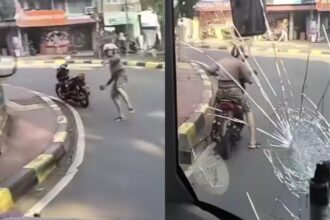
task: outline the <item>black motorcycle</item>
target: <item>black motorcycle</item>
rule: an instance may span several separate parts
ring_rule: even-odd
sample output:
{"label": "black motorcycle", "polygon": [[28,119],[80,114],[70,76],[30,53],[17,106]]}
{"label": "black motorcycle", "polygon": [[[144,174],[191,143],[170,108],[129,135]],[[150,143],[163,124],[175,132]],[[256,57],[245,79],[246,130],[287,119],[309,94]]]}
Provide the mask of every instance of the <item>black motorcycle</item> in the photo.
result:
{"label": "black motorcycle", "polygon": [[118,40],[117,42],[117,46],[121,54],[124,55],[128,53],[131,54],[137,54],[138,52],[138,47],[135,41],[129,40],[124,41],[122,40]]}
{"label": "black motorcycle", "polygon": [[65,66],[62,65],[61,67],[57,69],[57,76],[58,82],[55,87],[56,93],[58,97],[65,101],[72,102],[76,105],[80,105],[80,106],[85,108],[89,106],[89,99],[90,91],[88,87],[86,86],[85,82],[85,78],[84,74],[79,74],[79,75],[75,77],[70,79],[68,76],[68,71]]}

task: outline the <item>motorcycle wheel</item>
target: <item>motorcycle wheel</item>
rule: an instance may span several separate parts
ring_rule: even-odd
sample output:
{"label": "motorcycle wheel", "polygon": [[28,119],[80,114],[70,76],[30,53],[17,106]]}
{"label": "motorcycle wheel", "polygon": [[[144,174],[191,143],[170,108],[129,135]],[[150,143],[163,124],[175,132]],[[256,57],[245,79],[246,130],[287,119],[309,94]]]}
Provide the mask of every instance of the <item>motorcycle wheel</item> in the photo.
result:
{"label": "motorcycle wheel", "polygon": [[63,100],[65,100],[65,95],[63,93],[62,86],[58,84],[57,84],[55,89],[56,91],[57,96]]}
{"label": "motorcycle wheel", "polygon": [[224,160],[230,159],[229,158],[231,153],[232,143],[232,129],[227,127],[223,134],[221,138],[220,151],[220,153]]}

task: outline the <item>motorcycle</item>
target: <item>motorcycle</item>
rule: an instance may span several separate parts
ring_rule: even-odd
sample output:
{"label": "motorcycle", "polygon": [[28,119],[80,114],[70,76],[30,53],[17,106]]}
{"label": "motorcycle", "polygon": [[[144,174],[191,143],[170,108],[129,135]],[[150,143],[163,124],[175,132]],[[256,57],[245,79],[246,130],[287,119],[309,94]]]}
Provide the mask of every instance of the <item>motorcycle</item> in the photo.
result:
{"label": "motorcycle", "polygon": [[[57,69],[57,76],[58,82],[55,87],[56,93],[58,97],[65,101],[70,101],[77,105],[77,104],[84,108],[88,107],[89,105],[89,98],[90,92],[89,88],[85,84],[85,78],[84,74],[79,74],[79,75],[75,77],[70,79],[68,76],[59,76],[60,71],[64,70],[62,69],[66,67],[62,65],[62,66]],[[67,68],[65,71],[67,71],[65,74],[69,74]]]}
{"label": "motorcycle", "polygon": [[[123,41],[124,40],[121,40],[117,41],[117,46],[121,54],[125,55],[127,52],[130,54],[137,54],[138,52],[138,47],[136,43],[137,42],[135,42],[131,40]],[[128,51],[127,50],[127,45],[128,47]]]}
{"label": "motorcycle", "polygon": [[241,136],[240,134],[244,126],[245,125],[237,120],[244,121],[244,114],[242,106],[238,102],[231,100],[221,99],[215,104],[215,108],[219,109],[220,111],[215,118],[212,125],[211,136],[212,140],[217,143],[217,148],[220,154],[223,158],[225,160],[229,159],[233,147],[238,140],[240,140]]}

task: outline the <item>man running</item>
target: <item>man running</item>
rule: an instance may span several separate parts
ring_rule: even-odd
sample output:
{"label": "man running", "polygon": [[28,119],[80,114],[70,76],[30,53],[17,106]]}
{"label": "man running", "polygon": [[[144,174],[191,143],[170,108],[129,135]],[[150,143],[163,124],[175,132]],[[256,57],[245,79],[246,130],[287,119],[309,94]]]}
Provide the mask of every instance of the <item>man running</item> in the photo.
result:
{"label": "man running", "polygon": [[129,100],[128,94],[127,93],[124,89],[125,86],[128,81],[128,78],[123,64],[120,57],[117,53],[118,48],[113,44],[105,44],[103,50],[105,52],[106,56],[110,58],[108,62],[109,64],[109,68],[111,75],[110,79],[108,81],[105,85],[101,85],[99,89],[103,90],[113,82],[113,84],[111,92],[111,96],[116,107],[119,115],[115,120],[116,121],[121,121],[125,120],[125,117],[123,111],[122,113],[120,98],[122,98],[126,104],[128,109],[129,114],[130,113],[134,113],[134,110]]}

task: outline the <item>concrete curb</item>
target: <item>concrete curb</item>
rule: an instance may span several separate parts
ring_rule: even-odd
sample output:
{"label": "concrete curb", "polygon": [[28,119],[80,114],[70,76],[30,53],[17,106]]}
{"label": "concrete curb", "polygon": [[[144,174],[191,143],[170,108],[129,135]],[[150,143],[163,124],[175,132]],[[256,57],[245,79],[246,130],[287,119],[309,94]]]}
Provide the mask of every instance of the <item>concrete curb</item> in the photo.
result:
{"label": "concrete curb", "polygon": [[212,117],[207,115],[209,108],[212,104],[213,96],[212,87],[212,83],[210,79],[204,70],[200,69],[198,65],[194,63],[191,63],[192,68],[199,73],[202,79],[204,85],[203,98],[202,100],[195,109],[186,122],[183,123],[178,129],[179,156],[179,164],[191,165],[193,159],[192,150],[198,143],[205,138],[205,134],[203,132],[206,126],[212,122]]}
{"label": "concrete curb", "polygon": [[11,209],[14,205],[16,201],[30,190],[30,189],[43,182],[56,167],[58,162],[66,152],[64,145],[67,137],[68,121],[66,117],[58,105],[50,98],[46,95],[35,91],[32,92],[37,95],[48,104],[51,109],[55,112],[57,119],[57,129],[53,137],[53,141],[45,151],[27,164],[17,173],[6,180],[0,184],[0,213],[5,212]]}
{"label": "concrete curb", "polygon": [[[276,48],[276,52],[282,54],[288,54],[292,55],[299,54],[308,54],[308,49],[292,49]],[[220,50],[230,51],[232,49],[232,45],[222,46],[201,45],[200,45],[192,45],[195,47],[203,49]],[[251,52],[255,52],[256,53],[260,52],[267,53],[274,53],[273,48],[265,47],[253,47],[252,45],[251,50]],[[312,49],[311,51],[311,55],[327,56],[330,55],[330,50],[324,50],[316,49]]]}
{"label": "concrete curb", "polygon": [[[163,69],[166,67],[165,66],[164,62],[159,62],[141,61],[127,60],[123,60],[123,64],[129,67],[143,67],[147,69]],[[43,65],[54,64],[59,65],[65,62],[65,59],[56,59],[52,60],[18,60],[18,65]],[[77,59],[75,60],[71,60],[67,62],[70,64],[82,64],[86,65],[86,64],[103,66],[104,64],[104,60],[96,59],[91,59],[87,60],[81,59]]]}

